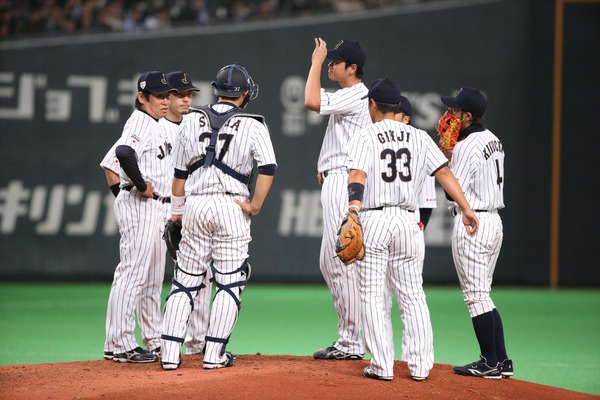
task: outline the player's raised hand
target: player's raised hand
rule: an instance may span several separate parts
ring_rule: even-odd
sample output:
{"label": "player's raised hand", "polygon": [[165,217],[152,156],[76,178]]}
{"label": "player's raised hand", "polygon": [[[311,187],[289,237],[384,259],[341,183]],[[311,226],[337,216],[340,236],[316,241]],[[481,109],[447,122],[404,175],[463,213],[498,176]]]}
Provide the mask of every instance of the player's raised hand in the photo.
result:
{"label": "player's raised hand", "polygon": [[464,211],[463,209],[462,216],[463,223],[464,225],[468,235],[470,236],[474,236],[478,230],[479,222],[477,217],[473,211],[469,209],[470,210]]}
{"label": "player's raised hand", "polygon": [[319,37],[315,39],[315,48],[312,54],[312,58],[311,59],[313,63],[316,63],[321,64],[325,61],[327,54],[327,46],[325,41]]}

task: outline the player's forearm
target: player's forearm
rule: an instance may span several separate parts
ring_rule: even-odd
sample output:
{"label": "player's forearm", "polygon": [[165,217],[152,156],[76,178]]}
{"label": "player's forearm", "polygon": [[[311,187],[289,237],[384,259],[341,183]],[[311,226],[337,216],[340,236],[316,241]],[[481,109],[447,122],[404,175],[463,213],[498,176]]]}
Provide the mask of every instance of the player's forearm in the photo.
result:
{"label": "player's forearm", "polygon": [[140,192],[145,192],[147,188],[147,185],[143,178],[141,173],[136,159],[135,152],[130,146],[124,145],[118,145],[115,150],[115,154],[118,159],[120,163],[121,167],[135,186]]}
{"label": "player's forearm", "polygon": [[464,211],[471,210],[470,206],[457,179],[448,167],[445,167],[436,172],[435,176],[445,190],[460,207]]}
{"label": "player's forearm", "polygon": [[309,110],[318,112],[320,111],[321,93],[321,88],[320,77],[322,69],[322,65],[318,63],[313,62],[308,75],[305,87],[305,107]]}
{"label": "player's forearm", "polygon": [[251,205],[253,209],[253,215],[256,215],[261,209],[265,199],[271,188],[274,176],[270,175],[258,174],[258,176],[255,187],[255,191],[251,201]]}

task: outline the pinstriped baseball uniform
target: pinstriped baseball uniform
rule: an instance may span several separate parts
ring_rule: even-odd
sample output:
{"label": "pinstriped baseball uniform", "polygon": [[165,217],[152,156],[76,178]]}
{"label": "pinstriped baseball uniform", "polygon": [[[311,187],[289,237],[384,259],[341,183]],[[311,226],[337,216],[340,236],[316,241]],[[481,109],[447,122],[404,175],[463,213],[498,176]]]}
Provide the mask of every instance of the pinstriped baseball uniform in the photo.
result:
{"label": "pinstriped baseball uniform", "polygon": [[340,89],[332,93],[321,91],[320,115],[330,115],[318,161],[318,171],[327,174],[322,185],[321,201],[323,209],[324,230],[320,252],[320,269],[330,290],[338,317],[338,340],[333,344],[337,349],[350,354],[365,354],[364,346],[360,337],[360,302],[354,265],[346,266],[336,257],[335,242],[339,226],[345,215],[347,207],[347,171],[345,167],[347,156],[347,147],[352,137],[366,126],[371,124],[366,99],[360,100],[369,91],[363,83],[358,83],[350,87]]}
{"label": "pinstriped baseball uniform", "polygon": [[[185,340],[186,354],[198,354],[204,351],[205,340],[208,324],[210,299],[212,290],[212,283],[210,280],[212,277],[212,271],[209,269],[202,283],[206,286],[204,290],[199,291],[198,295],[194,298],[194,306],[189,318]],[[169,136],[173,145],[176,141],[177,137],[180,133],[183,122],[179,123],[171,121],[166,117],[158,121],[163,129]],[[186,115],[182,116],[185,120]],[[168,214],[170,217],[170,209]]]}
{"label": "pinstriped baseball uniform", "polygon": [[[160,291],[155,290],[159,284],[162,289],[162,284],[165,276],[161,276],[159,271],[150,275],[154,282],[147,281],[149,286],[141,288],[140,296],[137,303],[136,310],[139,310],[138,321],[143,340],[144,345],[153,349],[157,347],[157,337],[160,341],[160,314],[156,315],[156,311],[155,307],[156,303],[160,304]],[[106,154],[100,164],[101,168],[106,168],[120,175],[121,171],[119,161],[115,155],[115,149],[121,143],[118,139]],[[105,345],[105,352],[114,353],[114,345],[108,342],[108,338],[113,336],[112,332],[108,332],[109,327],[114,326],[111,324],[107,324],[106,340]],[[107,319],[112,318],[107,315]],[[158,326],[155,324],[159,322]]]}
{"label": "pinstriped baseball uniform", "polygon": [[[245,284],[235,286],[248,278],[249,270],[240,271],[248,257],[248,247],[251,240],[250,219],[233,199],[246,200],[250,195],[248,186],[223,172],[214,166],[195,170],[188,178],[186,184],[186,200],[183,215],[183,227],[178,258],[179,269],[175,277],[179,284],[186,288],[198,287],[205,272],[212,266],[217,286],[233,284],[231,288],[218,291],[212,302],[205,354],[203,363],[222,363],[226,358],[223,350],[236,324],[239,310],[236,301],[240,301]],[[267,126],[251,117],[234,116],[220,130],[215,153],[224,164],[245,175],[252,173],[253,162],[260,166],[277,164]],[[208,121],[204,113],[192,112],[184,120],[182,133],[174,144],[173,153],[174,167],[179,170],[187,171],[193,163],[205,156],[211,130]],[[163,336],[182,338],[190,311],[190,298],[183,292],[175,292],[175,286],[165,306],[163,321]],[[162,344],[162,363],[179,363],[181,347],[174,341],[163,339]],[[211,106],[220,114],[232,108],[229,104],[218,103]],[[222,342],[209,341],[209,336]]]}
{"label": "pinstriped baseball uniform", "polygon": [[[435,188],[435,177],[427,176],[419,196],[418,207],[415,211],[417,221],[420,221],[419,210],[421,208],[436,208],[437,204]],[[393,293],[391,292],[391,288],[386,288],[386,299],[385,301],[388,305],[386,311],[386,322],[390,322],[387,328],[389,331],[389,336],[392,337],[393,333],[391,315],[393,297]],[[407,338],[407,335],[402,335],[402,346],[401,361],[408,361],[407,349],[409,345]],[[399,300],[398,305],[401,316],[401,320],[405,322],[405,314],[402,308]],[[419,231],[419,235],[423,235],[423,231]],[[385,282],[389,284],[389,281]]]}
{"label": "pinstriped baseball uniform", "polygon": [[166,220],[167,206],[160,198],[169,196],[172,169],[168,155],[169,140],[157,121],[146,113],[136,109],[131,115],[125,125],[118,145],[129,145],[136,152],[138,164],[144,180],[152,182],[155,194],[160,197],[158,200],[140,197],[135,187],[129,191],[122,189],[133,184],[125,172],[120,168],[121,190],[114,203],[115,215],[121,235],[120,244],[120,254],[121,260],[116,269],[108,303],[106,329],[107,337],[104,351],[122,353],[138,347],[134,334],[135,324],[134,308],[138,310],[138,318],[146,347],[151,350],[160,346],[161,322],[160,301],[166,257],[166,248],[161,234]]}
{"label": "pinstriped baseball uniform", "polygon": [[[471,318],[493,310],[495,306],[490,296],[493,275],[503,239],[503,226],[498,210],[504,207],[503,191],[504,185],[504,150],[501,142],[493,133],[486,129],[485,130],[471,133],[455,146],[450,164],[450,168],[457,178],[472,209],[476,211],[480,222],[478,233],[473,237],[468,236],[461,227],[461,219],[458,215],[454,220],[452,248],[454,261],[466,304],[467,304]],[[452,208],[459,210],[455,204],[451,203]]]}
{"label": "pinstriped baseball uniform", "polygon": [[374,373],[380,376],[393,377],[394,347],[386,311],[386,279],[394,292],[404,312],[404,335],[408,338],[405,349],[408,366],[412,376],[427,377],[433,365],[433,336],[428,307],[422,285],[422,273],[424,257],[424,239],[414,212],[418,206],[418,199],[427,176],[432,174],[446,164],[446,159],[426,132],[390,119],[385,119],[368,127],[352,140],[349,153],[348,168],[366,172],[367,177],[360,215],[364,231],[365,259],[357,262],[364,336],[367,349],[372,355],[371,366]]}

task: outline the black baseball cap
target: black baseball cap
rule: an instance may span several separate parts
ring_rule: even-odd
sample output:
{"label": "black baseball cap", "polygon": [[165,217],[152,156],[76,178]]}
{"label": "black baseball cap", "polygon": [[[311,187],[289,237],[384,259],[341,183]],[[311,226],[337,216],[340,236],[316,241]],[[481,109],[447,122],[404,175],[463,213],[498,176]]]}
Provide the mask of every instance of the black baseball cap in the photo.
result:
{"label": "black baseball cap", "polygon": [[471,113],[476,118],[484,116],[486,110],[487,102],[485,97],[482,92],[477,89],[469,87],[462,87],[455,97],[449,96],[441,96],[442,103],[451,108],[463,110]]}
{"label": "black baseball cap", "polygon": [[411,117],[413,112],[412,106],[410,102],[406,97],[401,95],[401,100],[400,105],[399,112],[402,112],[407,116]]}
{"label": "black baseball cap", "polygon": [[390,79],[386,77],[375,80],[372,84],[369,90],[367,95],[363,96],[361,99],[369,98],[381,103],[396,104],[400,105],[402,101],[403,97],[400,90],[399,86],[394,82]]}
{"label": "black baseball cap", "polygon": [[140,76],[138,80],[137,87],[138,91],[143,92],[149,92],[154,94],[158,94],[177,90],[170,86],[165,74],[159,71],[149,71],[144,73]]}
{"label": "black baseball cap", "polygon": [[355,64],[362,69],[366,61],[366,54],[358,42],[351,40],[347,39],[343,39],[334,48],[327,51],[327,58],[334,61],[338,61],[342,60],[347,61],[351,64]]}
{"label": "black baseball cap", "polygon": [[175,71],[167,74],[167,80],[170,86],[179,92],[185,92],[190,90],[195,91],[200,91],[200,89],[194,86],[191,80],[185,72],[181,71]]}

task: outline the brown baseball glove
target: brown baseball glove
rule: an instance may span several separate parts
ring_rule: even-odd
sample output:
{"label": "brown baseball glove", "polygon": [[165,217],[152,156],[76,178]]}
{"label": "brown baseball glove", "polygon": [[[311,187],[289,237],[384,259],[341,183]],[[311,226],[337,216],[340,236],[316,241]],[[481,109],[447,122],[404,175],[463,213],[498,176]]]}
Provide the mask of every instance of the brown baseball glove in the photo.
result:
{"label": "brown baseball glove", "polygon": [[439,146],[441,150],[448,150],[453,149],[457,142],[457,139],[460,132],[461,126],[461,120],[456,117],[453,113],[446,111],[440,118],[437,125],[436,129],[439,135]]}
{"label": "brown baseball glove", "polygon": [[338,233],[338,238],[336,244],[336,254],[345,265],[353,264],[356,260],[362,260],[365,255],[365,249],[363,243],[363,232],[357,211],[352,210],[348,212],[342,223]]}

